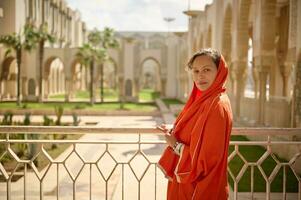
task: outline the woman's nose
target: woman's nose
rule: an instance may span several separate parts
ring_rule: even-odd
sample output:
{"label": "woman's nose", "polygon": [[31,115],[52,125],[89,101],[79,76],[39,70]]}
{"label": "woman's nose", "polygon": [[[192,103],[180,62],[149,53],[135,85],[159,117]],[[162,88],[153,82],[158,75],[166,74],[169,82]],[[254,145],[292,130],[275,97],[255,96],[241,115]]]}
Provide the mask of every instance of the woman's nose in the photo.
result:
{"label": "woman's nose", "polygon": [[198,75],[199,78],[203,78],[204,77],[204,73],[200,72]]}

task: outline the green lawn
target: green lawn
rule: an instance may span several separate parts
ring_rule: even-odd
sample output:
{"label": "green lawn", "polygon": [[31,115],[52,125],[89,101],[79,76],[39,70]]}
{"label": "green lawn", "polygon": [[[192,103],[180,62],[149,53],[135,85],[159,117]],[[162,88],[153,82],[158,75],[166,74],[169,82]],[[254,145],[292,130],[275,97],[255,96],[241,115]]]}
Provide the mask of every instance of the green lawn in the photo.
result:
{"label": "green lawn", "polygon": [[[108,100],[111,101],[117,101],[118,99],[118,91],[108,88],[104,88],[104,101]],[[77,91],[75,94],[75,99],[85,99],[89,100],[90,98],[90,94],[89,90],[84,90],[86,91]],[[49,99],[55,99],[64,100],[65,98],[65,94],[59,94],[57,95],[53,95],[49,96]],[[96,89],[95,94],[97,94],[97,96],[100,96],[100,89]]]}
{"label": "green lawn", "polygon": [[[239,151],[245,159],[249,162],[255,162],[263,155],[266,150],[260,146],[240,146]],[[254,192],[266,192],[266,183],[261,173],[258,168],[259,167],[254,167]],[[247,192],[251,190],[251,169],[249,166],[247,170],[241,179],[238,185],[238,191],[243,192]],[[298,192],[298,182],[291,169],[287,168],[287,172],[286,191],[289,192]],[[283,166],[279,171],[271,185],[271,192],[282,192],[283,186],[282,188],[283,178]],[[233,160],[229,164],[229,166],[235,177],[237,175],[244,164],[242,160],[239,156],[235,156]],[[262,164],[262,167],[265,173],[269,176],[273,170],[276,165],[276,163],[270,155]],[[231,139],[233,141],[248,141],[247,137],[241,136],[232,136]],[[229,174],[228,179],[231,187],[234,188],[233,181]],[[234,150],[234,146],[230,146],[229,150],[229,154]],[[279,161],[284,162],[288,162],[286,161],[276,156]]]}
{"label": "green lawn", "polygon": [[64,100],[65,98],[65,94],[59,94],[55,95],[52,95],[47,98],[49,99],[60,99]]}
{"label": "green lawn", "polygon": [[[23,103],[23,105],[19,107],[16,106],[16,103],[12,102],[6,103],[8,102],[2,103],[1,101],[0,105],[0,109],[20,109],[24,107],[26,107],[26,109],[54,109],[55,106],[59,106],[60,105],[64,107],[64,110],[81,109],[86,109],[107,111],[112,110],[119,110],[120,108],[120,103],[116,102],[110,103],[97,103],[92,106],[91,107],[89,103],[69,103],[71,102],[65,103]],[[125,110],[138,111],[153,111],[157,109],[157,107],[152,103],[124,103],[123,109]]]}
{"label": "green lawn", "polygon": [[170,99],[166,98],[168,99],[162,99],[162,100],[166,105],[167,106],[169,107],[170,105],[175,104],[182,104],[184,103],[177,99]]}
{"label": "green lawn", "polygon": [[139,100],[142,101],[154,101],[155,99],[160,97],[160,93],[158,92],[153,91],[155,90],[149,89],[144,89],[140,91],[139,94]]}

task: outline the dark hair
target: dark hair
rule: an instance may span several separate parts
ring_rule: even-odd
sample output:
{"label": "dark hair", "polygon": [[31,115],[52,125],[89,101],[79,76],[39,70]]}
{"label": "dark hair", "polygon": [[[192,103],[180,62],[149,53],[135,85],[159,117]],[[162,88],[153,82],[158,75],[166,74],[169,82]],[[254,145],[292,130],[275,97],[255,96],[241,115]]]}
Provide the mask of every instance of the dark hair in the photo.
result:
{"label": "dark hair", "polygon": [[192,65],[195,59],[200,56],[206,56],[210,57],[215,64],[217,68],[218,68],[221,57],[221,56],[220,52],[214,49],[208,48],[204,49],[202,49],[195,53],[190,59],[187,64],[188,69],[192,69]]}

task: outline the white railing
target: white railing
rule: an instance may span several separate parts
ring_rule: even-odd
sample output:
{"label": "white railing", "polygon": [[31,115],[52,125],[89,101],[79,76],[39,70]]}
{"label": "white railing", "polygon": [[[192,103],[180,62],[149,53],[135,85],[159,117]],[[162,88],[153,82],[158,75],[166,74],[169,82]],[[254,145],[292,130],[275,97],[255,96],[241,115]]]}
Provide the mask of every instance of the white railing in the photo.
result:
{"label": "white railing", "polygon": [[[110,128],[88,127],[53,127],[31,126],[0,126],[0,181],[0,199],[91,199],[166,199],[166,180],[156,164],[164,147],[164,140],[159,131],[153,128]],[[229,179],[232,186],[231,199],[274,199],[274,195],[280,199],[301,199],[301,186],[300,169],[301,141],[294,138],[301,138],[301,129],[251,128],[234,128],[232,132],[233,136],[265,136],[259,141],[239,141],[234,138],[230,143],[230,151],[228,159],[228,164]],[[16,145],[25,148],[37,146],[37,150],[32,157],[21,158],[17,154]],[[59,156],[54,159],[49,151],[51,144],[70,146]],[[285,160],[280,158],[274,153],[273,148],[294,147],[287,153],[290,157]],[[84,135],[79,139],[49,139],[49,134],[61,135]],[[252,151],[261,147],[261,155],[254,160],[250,160],[246,155]],[[282,191],[273,192],[273,183],[280,173],[282,182],[280,187]],[[240,182],[245,176],[249,176],[248,185],[249,189],[240,189]],[[265,186],[265,191],[258,191],[256,179],[260,176]],[[48,163],[40,170],[36,165],[36,160],[42,157]],[[266,162],[273,162],[274,166],[269,170],[265,169]],[[20,139],[14,139],[15,135],[24,135],[28,136]],[[13,164],[7,165],[4,159],[10,159]],[[38,134],[40,139],[31,139],[36,135]],[[19,180],[13,181],[15,176],[20,176]],[[243,150],[247,146],[249,150]],[[241,167],[236,166],[240,162]]]}

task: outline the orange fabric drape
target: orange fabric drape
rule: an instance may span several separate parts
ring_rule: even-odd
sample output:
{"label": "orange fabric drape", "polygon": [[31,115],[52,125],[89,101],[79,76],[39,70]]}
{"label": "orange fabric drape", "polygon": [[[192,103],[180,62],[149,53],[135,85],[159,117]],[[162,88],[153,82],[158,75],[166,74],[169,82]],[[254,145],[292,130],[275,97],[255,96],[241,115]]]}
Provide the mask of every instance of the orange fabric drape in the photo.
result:
{"label": "orange fabric drape", "polygon": [[180,156],[175,154],[171,147],[166,148],[158,164],[169,180],[167,200],[188,200],[192,199],[209,200],[226,200],[228,196],[227,185],[227,158],[230,134],[232,127],[232,113],[229,100],[226,94],[224,85],[228,74],[228,68],[223,58],[221,58],[218,68],[217,75],[214,82],[206,91],[200,92],[195,85],[187,102],[184,108],[178,117],[174,125],[174,135],[178,141],[184,144]]}

